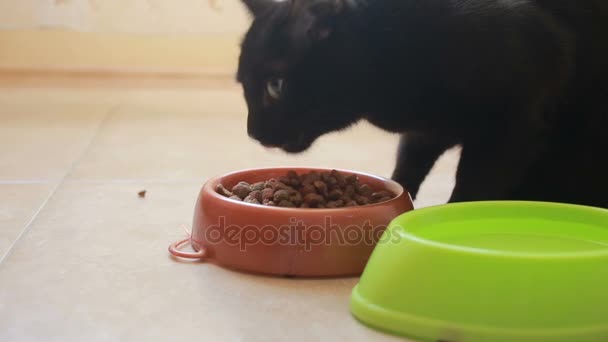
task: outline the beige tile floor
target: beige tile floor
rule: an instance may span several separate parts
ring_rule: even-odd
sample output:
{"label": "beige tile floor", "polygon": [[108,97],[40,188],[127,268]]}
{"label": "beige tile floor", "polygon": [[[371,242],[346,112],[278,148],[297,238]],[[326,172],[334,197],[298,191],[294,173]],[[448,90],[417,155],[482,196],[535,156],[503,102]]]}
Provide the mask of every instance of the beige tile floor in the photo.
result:
{"label": "beige tile floor", "polygon": [[[207,177],[241,168],[278,165],[312,165],[355,169],[386,176],[390,175],[397,138],[364,124],[345,132],[324,137],[306,154],[294,156],[268,151],[248,139],[245,133],[245,107],[238,89],[227,87],[221,89],[184,87],[162,88],[64,87],[0,88],[0,341],[174,341],[179,340],[226,341],[325,340],[396,340],[360,325],[350,316],[347,305],[350,291],[358,279],[302,280],[263,277],[237,273],[202,263],[177,262],[168,256],[166,248],[171,241],[184,237],[180,226],[189,224],[198,190]],[[417,206],[425,206],[445,202],[451,189],[459,152],[455,150],[444,155],[424,185]],[[147,198],[138,198],[137,191],[147,189]]]}

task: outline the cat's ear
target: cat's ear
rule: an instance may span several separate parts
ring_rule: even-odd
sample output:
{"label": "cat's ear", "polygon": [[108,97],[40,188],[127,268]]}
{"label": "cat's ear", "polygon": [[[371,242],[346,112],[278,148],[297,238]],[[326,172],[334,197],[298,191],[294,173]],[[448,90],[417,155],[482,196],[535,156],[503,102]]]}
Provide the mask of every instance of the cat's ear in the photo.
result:
{"label": "cat's ear", "polygon": [[341,13],[345,5],[345,0],[321,0],[312,3],[309,8],[310,12],[314,15],[319,18],[329,17]]}
{"label": "cat's ear", "polygon": [[308,9],[314,18],[314,19],[309,28],[307,33],[309,37],[315,41],[320,41],[329,37],[333,30],[333,24],[335,16],[339,15],[344,10],[345,0],[321,0],[313,2]]}
{"label": "cat's ear", "polygon": [[272,0],[242,0],[243,4],[246,6],[249,11],[253,16],[257,16],[258,15],[264,11],[270,6],[271,6],[274,1]]}

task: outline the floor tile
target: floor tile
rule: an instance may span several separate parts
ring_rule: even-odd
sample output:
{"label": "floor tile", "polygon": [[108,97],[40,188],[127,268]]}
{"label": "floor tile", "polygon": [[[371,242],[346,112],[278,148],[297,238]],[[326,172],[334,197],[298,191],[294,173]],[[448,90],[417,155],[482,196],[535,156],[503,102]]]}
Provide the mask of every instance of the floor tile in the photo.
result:
{"label": "floor tile", "polygon": [[[106,341],[110,340],[147,341],[187,340],[218,341],[280,341],[289,335],[293,341],[321,340],[398,341],[393,338],[364,327],[353,319],[348,310],[349,294],[358,279],[299,280],[248,275],[225,270],[212,264],[179,262],[169,258],[166,248],[169,243],[184,236],[178,225],[189,222],[200,183],[160,184],[156,183],[118,184],[69,182],[60,188],[0,267],[0,341]],[[145,198],[139,198],[136,193],[142,189],[148,190]]]}
{"label": "floor tile", "polygon": [[[125,93],[125,89],[114,87],[107,88],[99,87],[85,87],[78,84],[75,85],[73,79],[70,85],[63,86],[57,85],[49,87],[43,86],[38,87],[34,86],[11,87],[4,83],[5,78],[3,76],[0,80],[0,101],[3,105],[3,110],[7,106],[36,113],[41,108],[47,109],[53,107],[96,106],[101,106],[105,107],[119,105],[124,98]],[[138,91],[141,89],[132,89]]]}
{"label": "floor tile", "polygon": [[64,176],[74,162],[82,153],[91,140],[103,119],[111,108],[111,105],[91,104],[62,104],[51,101],[27,100],[20,102],[0,100],[0,180],[57,180]]}
{"label": "floor tile", "polygon": [[213,106],[201,111],[183,109],[174,103],[174,108],[155,108],[143,106],[127,105],[112,116],[100,131],[91,147],[70,176],[74,179],[149,179],[177,180],[182,179],[202,179],[215,175],[240,169],[281,165],[296,166],[307,165],[351,169],[389,176],[393,166],[398,136],[385,133],[367,124],[361,124],[345,132],[330,134],[321,138],[309,151],[298,155],[288,155],[279,151],[268,151],[246,135],[246,112],[243,106],[238,104],[241,96],[234,92],[231,98],[226,95],[221,102],[237,103],[230,106]]}
{"label": "floor tile", "polygon": [[0,261],[4,256],[35,215],[41,206],[49,196],[56,185],[52,184],[0,184]]}

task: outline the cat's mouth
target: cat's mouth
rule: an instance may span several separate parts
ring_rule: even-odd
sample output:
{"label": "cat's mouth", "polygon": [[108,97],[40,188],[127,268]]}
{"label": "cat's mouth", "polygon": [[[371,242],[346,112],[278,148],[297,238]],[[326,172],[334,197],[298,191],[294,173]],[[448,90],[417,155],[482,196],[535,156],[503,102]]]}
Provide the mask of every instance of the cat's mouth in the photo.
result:
{"label": "cat's mouth", "polygon": [[315,139],[309,139],[304,136],[300,136],[297,140],[282,144],[274,144],[262,143],[263,146],[267,148],[277,148],[282,150],[288,153],[300,153],[306,151],[311,146]]}
{"label": "cat's mouth", "polygon": [[311,142],[302,142],[291,144],[286,144],[282,146],[281,145],[281,149],[288,153],[299,153],[303,152],[309,148],[312,144],[312,140]]}

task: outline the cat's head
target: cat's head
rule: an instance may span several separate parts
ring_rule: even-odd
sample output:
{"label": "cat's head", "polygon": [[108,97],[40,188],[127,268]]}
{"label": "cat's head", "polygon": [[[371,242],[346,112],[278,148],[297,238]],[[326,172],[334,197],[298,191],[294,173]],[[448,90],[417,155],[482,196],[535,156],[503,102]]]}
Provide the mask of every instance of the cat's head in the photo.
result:
{"label": "cat's head", "polygon": [[339,54],[344,51],[339,24],[351,0],[242,0],[253,16],[253,22],[242,43],[237,79],[242,84],[248,108],[248,134],[265,146],[278,147],[293,153],[304,151],[320,136],[326,133],[345,128],[360,119],[352,108],[352,73],[347,65],[350,59]]}

